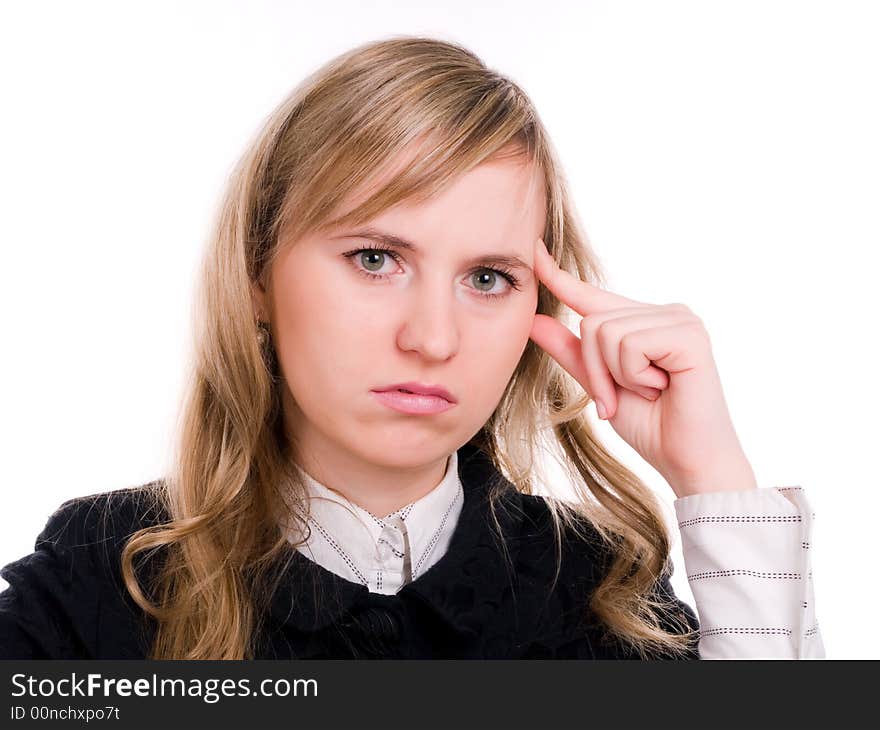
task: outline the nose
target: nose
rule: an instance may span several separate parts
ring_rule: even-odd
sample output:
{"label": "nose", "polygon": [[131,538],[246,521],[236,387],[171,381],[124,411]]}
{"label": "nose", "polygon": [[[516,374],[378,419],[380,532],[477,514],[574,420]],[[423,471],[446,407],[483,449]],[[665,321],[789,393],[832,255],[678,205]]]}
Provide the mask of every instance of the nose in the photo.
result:
{"label": "nose", "polygon": [[456,307],[456,293],[448,281],[442,282],[438,280],[436,284],[413,287],[410,300],[398,333],[398,346],[405,351],[418,351],[424,358],[444,362],[456,353],[459,346],[460,335]]}

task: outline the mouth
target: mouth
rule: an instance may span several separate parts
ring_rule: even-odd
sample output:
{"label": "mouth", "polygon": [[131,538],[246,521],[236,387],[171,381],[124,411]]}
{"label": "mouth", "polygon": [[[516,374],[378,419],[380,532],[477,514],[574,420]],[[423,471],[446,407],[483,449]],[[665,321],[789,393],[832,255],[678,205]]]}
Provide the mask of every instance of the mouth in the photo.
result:
{"label": "mouth", "polygon": [[374,389],[374,392],[395,392],[409,395],[439,398],[453,404],[457,403],[457,399],[442,385],[429,385],[413,382],[406,382],[381,387]]}
{"label": "mouth", "polygon": [[372,391],[373,396],[381,403],[391,409],[398,412],[411,415],[430,415],[442,413],[456,406],[455,404],[439,396],[404,392],[400,390],[388,390],[384,391]]}
{"label": "mouth", "polygon": [[404,383],[371,390],[371,392],[378,401],[392,410],[411,415],[429,415],[442,413],[454,407],[458,401],[442,386],[427,386],[420,384]]}

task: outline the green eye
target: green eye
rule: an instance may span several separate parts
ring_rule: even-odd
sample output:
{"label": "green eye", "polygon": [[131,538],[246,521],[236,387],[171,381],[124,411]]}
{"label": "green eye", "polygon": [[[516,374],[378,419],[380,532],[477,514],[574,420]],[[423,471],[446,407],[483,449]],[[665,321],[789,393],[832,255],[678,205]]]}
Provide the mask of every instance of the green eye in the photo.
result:
{"label": "green eye", "polygon": [[[378,250],[364,250],[361,255],[361,261],[365,268],[370,271],[376,271],[381,269],[384,263],[385,253]],[[368,263],[368,259],[372,260]]]}
{"label": "green eye", "polygon": [[[477,289],[482,290],[481,288],[483,284],[489,284],[486,288],[487,291],[491,291],[495,283],[497,276],[495,272],[489,269],[484,269],[477,273],[475,273],[472,279],[475,283]],[[488,278],[488,283],[484,280]]]}

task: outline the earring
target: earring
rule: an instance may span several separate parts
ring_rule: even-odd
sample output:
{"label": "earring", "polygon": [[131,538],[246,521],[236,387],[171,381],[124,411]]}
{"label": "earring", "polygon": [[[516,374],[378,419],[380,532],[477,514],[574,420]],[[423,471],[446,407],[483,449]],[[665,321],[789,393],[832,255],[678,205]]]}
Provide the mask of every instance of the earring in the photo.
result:
{"label": "earring", "polygon": [[257,328],[258,326],[257,338],[259,345],[264,350],[270,339],[270,332],[267,323],[257,320]]}

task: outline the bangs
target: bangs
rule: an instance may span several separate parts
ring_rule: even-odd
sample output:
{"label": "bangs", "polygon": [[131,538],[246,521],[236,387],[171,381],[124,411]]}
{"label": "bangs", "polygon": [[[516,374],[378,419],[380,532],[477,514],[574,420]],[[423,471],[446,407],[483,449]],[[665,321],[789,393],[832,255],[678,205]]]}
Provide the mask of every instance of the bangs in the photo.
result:
{"label": "bangs", "polygon": [[[521,160],[524,165],[537,162],[536,170],[543,167],[537,153],[543,147],[530,105],[519,90],[509,81],[496,77],[489,82],[483,77],[482,84],[434,95],[426,94],[414,104],[397,104],[391,109],[379,109],[370,120],[362,119],[340,131],[324,148],[328,158],[321,171],[308,181],[307,190],[292,192],[283,218],[295,224],[285,228],[293,239],[310,232],[364,224],[390,208],[405,202],[420,203],[437,194],[456,177],[489,160]],[[529,192],[534,188],[536,176],[532,176]]]}

